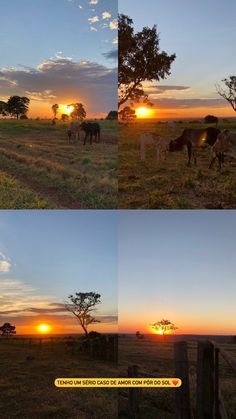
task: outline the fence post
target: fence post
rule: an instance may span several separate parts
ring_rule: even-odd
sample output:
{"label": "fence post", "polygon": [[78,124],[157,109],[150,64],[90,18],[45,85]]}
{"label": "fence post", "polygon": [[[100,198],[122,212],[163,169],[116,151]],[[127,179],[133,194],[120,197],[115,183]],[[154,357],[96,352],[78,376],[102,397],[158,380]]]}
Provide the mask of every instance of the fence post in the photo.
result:
{"label": "fence post", "polygon": [[214,394],[215,402],[215,418],[218,419],[220,418],[219,409],[219,348],[215,347],[215,368],[214,381],[215,381],[214,386],[215,388],[214,387],[215,396]]}
{"label": "fence post", "polygon": [[198,342],[197,372],[197,394],[196,419],[212,419],[214,416],[214,345],[210,342]]}
{"label": "fence post", "polygon": [[191,419],[190,393],[189,388],[188,362],[187,344],[185,341],[175,342],[174,347],[175,371],[175,377],[182,379],[182,387],[176,388],[175,393],[175,419]]}
{"label": "fence post", "polygon": [[[139,412],[139,397],[140,393],[139,388],[129,388],[129,410],[130,416],[132,419],[136,419]],[[128,377],[133,378],[138,377],[138,366],[134,366],[129,366],[128,369]]]}

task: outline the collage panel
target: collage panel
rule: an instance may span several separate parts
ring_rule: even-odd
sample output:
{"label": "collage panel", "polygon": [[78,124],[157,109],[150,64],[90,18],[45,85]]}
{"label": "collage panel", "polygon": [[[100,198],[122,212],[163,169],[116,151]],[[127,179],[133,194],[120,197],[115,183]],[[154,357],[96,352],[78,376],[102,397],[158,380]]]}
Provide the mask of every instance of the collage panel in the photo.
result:
{"label": "collage panel", "polygon": [[236,68],[234,39],[236,34],[235,20],[236,6],[235,1],[201,0],[196,2],[184,0],[167,2],[154,0],[148,0],[144,2],[133,0],[119,0],[119,19],[118,23],[119,51],[119,201],[118,208],[124,209],[236,209],[235,145],[236,141]]}
{"label": "collage panel", "polygon": [[53,382],[58,378],[65,377],[68,381],[73,377],[90,380],[94,377],[118,377],[117,362],[117,217],[116,212],[91,211],[0,211],[0,282],[1,286],[0,299],[0,415],[1,419],[21,418],[117,418],[117,389],[91,388],[57,388]]}
{"label": "collage panel", "polygon": [[0,209],[112,209],[117,207],[117,43],[117,22],[118,0],[80,0],[22,0],[19,8],[19,0],[0,0],[1,12],[1,28],[3,35],[0,46]]}
{"label": "collage panel", "polygon": [[234,211],[121,211],[119,217],[119,272],[118,276],[119,292],[118,296],[119,352],[118,364],[120,377],[129,375],[137,380],[144,376],[149,382],[153,381],[176,386],[180,378],[183,384],[178,388],[153,388],[119,389],[119,417],[152,418],[170,419],[181,418],[213,419],[227,417],[232,419],[236,417],[236,347],[235,324],[236,315],[235,296],[236,291],[235,272],[236,268],[235,247],[236,220]]}

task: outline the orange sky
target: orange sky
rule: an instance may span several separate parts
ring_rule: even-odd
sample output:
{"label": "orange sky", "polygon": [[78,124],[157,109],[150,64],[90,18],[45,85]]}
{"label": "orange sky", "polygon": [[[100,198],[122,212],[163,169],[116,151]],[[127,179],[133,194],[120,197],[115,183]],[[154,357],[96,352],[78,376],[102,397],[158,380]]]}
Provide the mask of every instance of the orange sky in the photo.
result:
{"label": "orange sky", "polygon": [[[194,118],[199,118],[203,119],[206,115],[211,114],[220,118],[227,118],[236,117],[236,113],[227,105],[220,108],[219,107],[215,108],[210,108],[210,109],[203,107],[196,108],[172,109],[160,109],[153,107],[154,108],[149,108],[150,112],[149,114],[145,115],[145,119],[153,118],[162,119],[171,119]],[[135,109],[140,109],[141,105],[135,107]],[[138,120],[143,118],[137,114]]]}

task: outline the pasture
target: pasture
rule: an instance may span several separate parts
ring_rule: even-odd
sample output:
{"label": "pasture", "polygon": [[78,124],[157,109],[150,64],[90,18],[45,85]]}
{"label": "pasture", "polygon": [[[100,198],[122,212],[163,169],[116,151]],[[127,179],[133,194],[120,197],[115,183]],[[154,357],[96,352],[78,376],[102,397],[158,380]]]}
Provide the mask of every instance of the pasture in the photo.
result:
{"label": "pasture", "polygon": [[93,359],[87,355],[78,351],[79,342],[75,347],[67,347],[64,338],[54,336],[52,340],[43,337],[41,346],[37,337],[23,339],[19,337],[13,338],[0,338],[0,415],[1,419],[18,418],[31,419],[58,418],[99,419],[117,418],[117,389],[85,388],[55,388],[54,383],[55,378],[70,377],[117,377],[117,363]]}
{"label": "pasture", "polygon": [[[119,192],[118,207],[122,209],[229,209],[236,208],[236,162],[227,158],[223,167],[220,171],[216,162],[212,169],[208,169],[211,159],[211,149],[202,149],[197,151],[197,166],[187,167],[187,150],[170,153],[165,161],[157,162],[155,148],[148,149],[146,153],[146,160],[141,162],[140,153],[139,134],[152,131],[166,138],[170,141],[178,137],[185,128],[207,128],[208,124],[180,121],[173,129],[165,124],[159,124],[154,120],[138,120],[126,126],[119,125],[119,144],[118,148],[119,168],[118,178],[119,182]],[[220,122],[218,127],[220,130],[229,129],[236,132],[236,122]]]}
{"label": "pasture", "polygon": [[92,147],[88,142],[84,147],[82,139],[77,143],[69,144],[67,136],[68,123],[59,122],[53,126],[50,120],[27,120],[21,121],[0,119],[0,209],[106,209],[112,209],[117,207],[117,121],[99,121],[101,128],[101,144],[93,143]]}
{"label": "pasture", "polygon": [[[119,374],[123,377],[127,376],[127,369],[129,365],[138,365],[141,377],[143,372],[146,376],[163,377],[174,377],[174,343],[179,338],[176,336],[171,336],[145,335],[144,339],[138,339],[133,335],[127,335],[119,337]],[[166,388],[144,388],[139,399],[139,412],[137,419],[145,418],[152,419],[158,418],[165,419],[174,419],[175,415],[175,390]],[[235,393],[236,385],[236,379],[235,372],[228,366],[224,360],[220,359],[220,385],[226,409],[228,415],[228,419],[232,419],[236,417],[236,397]],[[196,394],[197,362],[197,346],[196,337],[184,336],[183,339],[188,341],[189,373],[191,406],[192,412],[195,418]],[[128,389],[119,389],[119,417],[123,419],[128,418]],[[236,362],[236,344],[219,340],[219,346],[225,350]]]}

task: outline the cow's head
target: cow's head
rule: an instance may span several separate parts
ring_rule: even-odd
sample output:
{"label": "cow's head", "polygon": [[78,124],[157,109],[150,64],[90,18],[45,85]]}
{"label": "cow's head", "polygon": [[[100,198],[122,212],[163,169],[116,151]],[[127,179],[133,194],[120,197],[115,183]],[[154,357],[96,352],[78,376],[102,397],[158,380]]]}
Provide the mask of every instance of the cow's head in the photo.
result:
{"label": "cow's head", "polygon": [[169,152],[173,152],[182,150],[184,145],[183,143],[183,139],[182,136],[181,136],[174,140],[171,140],[169,144]]}

